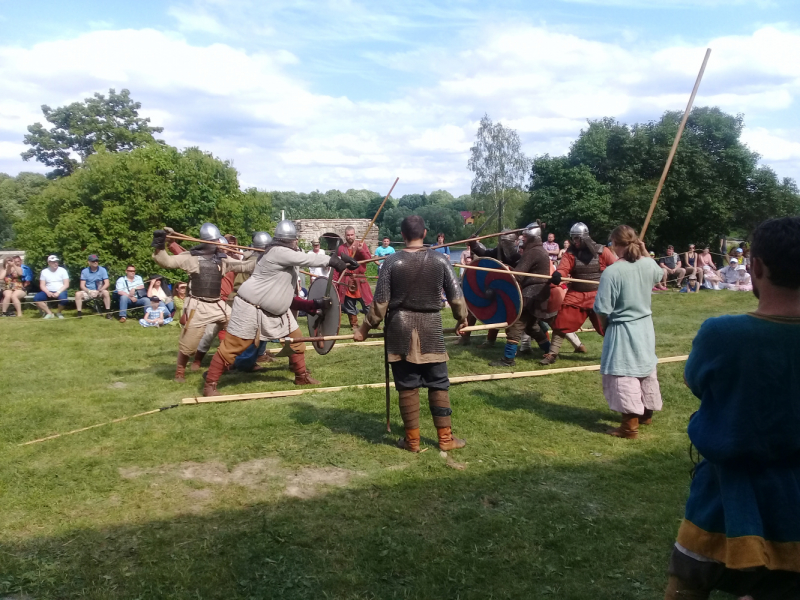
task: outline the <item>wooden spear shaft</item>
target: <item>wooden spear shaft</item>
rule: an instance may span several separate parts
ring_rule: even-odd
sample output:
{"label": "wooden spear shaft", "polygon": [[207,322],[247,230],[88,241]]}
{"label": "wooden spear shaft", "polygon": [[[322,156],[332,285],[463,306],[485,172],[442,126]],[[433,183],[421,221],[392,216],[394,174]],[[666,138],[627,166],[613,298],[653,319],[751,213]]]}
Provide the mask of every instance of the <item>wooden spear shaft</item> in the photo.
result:
{"label": "wooden spear shaft", "polygon": [[[439,248],[448,247],[468,242],[480,240],[499,236],[509,234],[521,232],[525,228],[519,228],[521,229],[510,230],[497,233],[489,234],[482,236],[469,238],[462,240],[452,242],[434,246],[422,246],[415,249],[407,248],[402,251],[419,250],[435,250]],[[363,264],[385,259],[385,255],[384,257],[374,257],[370,259],[359,261],[359,264]]]}
{"label": "wooden spear shaft", "polygon": [[690,113],[712,49],[708,48],[692,91],[689,100],[665,165],[639,237],[643,241],[661,192],[666,178]]}
{"label": "wooden spear shaft", "polygon": [[[516,276],[527,277],[531,277],[550,280],[553,276],[548,275],[529,273],[512,271],[503,269],[494,269],[469,265],[460,264],[456,264],[455,267],[491,272],[504,273],[509,273]],[[588,280],[562,277],[561,281],[566,282],[586,283],[588,284],[599,285],[599,281]]]}
{"label": "wooden spear shaft", "polygon": [[[353,334],[347,335],[321,336],[314,337],[294,338],[289,337],[278,339],[280,343],[312,342],[340,340],[349,340],[354,338]],[[464,327],[460,332],[470,332],[504,328],[508,326],[507,322],[492,324],[484,324]],[[366,338],[383,338],[385,333],[367,333]],[[445,328],[442,333],[457,333],[457,328]]]}
{"label": "wooden spear shaft", "polygon": [[219,242],[203,240],[177,233],[167,234],[167,239],[172,239],[180,241],[188,241],[219,246],[226,248],[248,250],[260,252],[264,252],[264,249]]}

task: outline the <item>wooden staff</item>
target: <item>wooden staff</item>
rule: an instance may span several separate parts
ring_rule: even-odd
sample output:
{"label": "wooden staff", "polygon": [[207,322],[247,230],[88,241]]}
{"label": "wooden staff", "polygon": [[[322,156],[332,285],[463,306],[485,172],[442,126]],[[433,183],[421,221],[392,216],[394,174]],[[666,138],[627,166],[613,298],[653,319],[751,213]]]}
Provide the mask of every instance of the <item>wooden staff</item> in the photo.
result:
{"label": "wooden staff", "polygon": [[[347,340],[354,339],[353,333],[343,335],[325,336],[294,338],[288,337],[279,339],[279,343],[289,343],[304,342],[309,343],[314,342],[338,340]],[[505,328],[508,324],[504,321],[503,323],[474,325],[465,327],[459,331],[457,328],[447,328],[443,329],[443,333],[470,332]],[[367,333],[366,338],[383,338],[385,333]]]}
{"label": "wooden staff", "polygon": [[173,239],[181,241],[188,241],[219,246],[226,248],[248,250],[260,252],[264,252],[264,249],[219,242],[203,240],[175,232],[167,235],[167,239]]}
{"label": "wooden staff", "polygon": [[[383,208],[391,193],[399,180],[398,176],[376,212],[373,218],[363,236],[359,244],[359,248],[365,243],[366,238]],[[338,285],[340,284],[345,274],[346,270],[340,274],[340,275],[336,283]]]}
{"label": "wooden staff", "polygon": [[687,121],[710,55],[711,49],[708,48],[692,91],[689,100],[672,146],[652,201],[639,237],[643,240],[661,192],[684,129]]}
{"label": "wooden staff", "polygon": [[[526,228],[517,229],[500,232],[477,237],[473,237],[457,241],[434,246],[424,246],[414,249],[415,251],[422,250],[435,250],[439,248],[447,247],[460,244],[499,236],[508,234],[517,233],[522,231]],[[364,264],[384,259],[387,257],[374,257],[370,259],[359,261],[359,264]],[[401,251],[407,251],[412,249],[405,249]]]}
{"label": "wooden staff", "polygon": [[[551,275],[536,274],[532,273],[519,272],[502,269],[494,269],[469,265],[459,264],[453,265],[457,267],[475,270],[500,273],[509,273],[516,276],[527,277],[531,277],[543,279],[552,279]],[[599,285],[599,281],[588,280],[562,277],[561,281],[566,282],[586,283],[588,284]]]}

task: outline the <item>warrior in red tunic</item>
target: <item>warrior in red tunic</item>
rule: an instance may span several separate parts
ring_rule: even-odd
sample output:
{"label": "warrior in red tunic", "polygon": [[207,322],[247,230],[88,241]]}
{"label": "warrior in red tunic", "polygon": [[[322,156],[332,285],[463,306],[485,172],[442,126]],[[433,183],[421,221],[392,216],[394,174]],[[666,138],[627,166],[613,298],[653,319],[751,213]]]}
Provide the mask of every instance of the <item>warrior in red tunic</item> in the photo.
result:
{"label": "warrior in red tunic", "polygon": [[[340,282],[341,272],[336,271],[332,273],[335,282],[339,282],[337,288],[342,311],[348,315],[350,326],[355,330],[358,326],[358,317],[357,302],[360,302],[366,313],[366,306],[372,303],[373,297],[371,289],[367,280],[364,276],[366,269],[366,264],[361,264],[358,269],[346,272]],[[337,250],[337,257],[351,257],[358,261],[369,259],[371,255],[365,244],[356,240],[354,227],[347,227],[345,231],[345,242]]]}
{"label": "warrior in red tunic", "polygon": [[[572,243],[569,249],[565,252],[550,282],[556,285],[560,285],[562,276],[599,282],[602,271],[617,259],[608,248],[594,242],[589,235],[588,227],[580,221],[571,227],[570,234]],[[553,324],[553,333],[549,352],[543,358],[540,364],[545,365],[553,364],[557,360],[561,345],[567,334],[578,331],[588,317],[599,334],[604,336],[604,330],[593,308],[598,284],[570,282],[560,309]]]}

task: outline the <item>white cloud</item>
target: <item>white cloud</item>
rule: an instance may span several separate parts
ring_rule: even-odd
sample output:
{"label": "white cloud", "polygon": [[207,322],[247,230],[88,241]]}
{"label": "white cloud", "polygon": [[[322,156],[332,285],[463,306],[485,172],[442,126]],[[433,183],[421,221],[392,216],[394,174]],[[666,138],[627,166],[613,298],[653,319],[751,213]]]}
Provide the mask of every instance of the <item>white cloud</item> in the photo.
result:
{"label": "white cloud", "polygon": [[[366,101],[356,96],[323,94],[308,84],[305,64],[288,49],[253,53],[221,43],[193,45],[180,35],[152,30],[93,31],[72,39],[41,43],[29,48],[0,46],[0,171],[14,172],[31,168],[17,159],[26,125],[41,119],[39,104],[62,105],[111,88],[129,88],[153,123],[165,127],[165,141],[180,147],[195,145],[235,162],[243,185],[304,191],[315,189],[365,187],[381,191],[400,175],[397,193],[444,188],[458,194],[468,190],[471,176],[465,167],[477,124],[484,112],[519,131],[527,154],[564,153],[588,119],[610,116],[633,121],[658,118],[665,110],[683,110],[706,46],[682,46],[636,51],[622,45],[599,42],[541,27],[505,24],[486,27],[474,40],[455,49],[439,46],[375,58],[388,68],[416,74],[434,84],[396,90],[391,101]],[[759,128],[745,131],[745,140],[783,175],[800,177],[798,143],[766,126],[773,114],[786,115],[800,94],[800,63],[785,58],[800,55],[800,33],[766,26],[750,35],[724,37],[708,42],[714,49],[696,104],[714,104],[731,113],[746,112],[748,122],[758,122]]]}
{"label": "white cloud", "polygon": [[221,24],[218,20],[202,11],[198,12],[197,7],[181,7],[173,6],[168,9],[168,15],[176,19],[180,31],[205,33],[209,34],[226,36],[230,33],[228,29]]}

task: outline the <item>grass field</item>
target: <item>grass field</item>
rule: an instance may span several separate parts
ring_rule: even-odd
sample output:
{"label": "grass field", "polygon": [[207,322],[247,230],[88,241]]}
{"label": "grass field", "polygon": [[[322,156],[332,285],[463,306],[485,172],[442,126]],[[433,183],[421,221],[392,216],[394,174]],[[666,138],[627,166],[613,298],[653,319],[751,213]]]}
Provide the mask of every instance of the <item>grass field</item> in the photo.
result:
{"label": "grass field", "polygon": [[[93,317],[80,320],[46,321],[26,318],[0,320],[2,346],[0,434],[0,598],[226,598],[585,598],[589,599],[662,598],[669,555],[690,485],[686,422],[699,403],[682,384],[682,362],[658,367],[665,408],[634,442],[602,435],[619,417],[605,406],[598,372],[458,385],[451,389],[455,433],[469,441],[466,448],[443,458],[434,444],[435,431],[423,403],[422,434],[427,451],[415,456],[392,447],[402,427],[395,403],[392,415],[393,435],[385,433],[383,389],[213,405],[187,406],[29,446],[19,443],[175,403],[200,391],[201,373],[190,373],[185,384],[172,382],[178,328],[153,330]],[[653,296],[659,357],[687,354],[699,325],[709,316],[753,310],[756,301],[750,294],[707,292],[695,295],[668,293]],[[383,381],[383,349],[379,347],[337,348],[324,357],[309,354],[309,369],[325,386]],[[219,391],[234,393],[293,388],[284,358],[261,374],[224,375]],[[495,372],[486,363],[501,353],[500,343],[491,351],[451,346],[451,375]],[[601,337],[584,332],[588,355],[574,355],[568,346],[554,368],[599,363]],[[518,370],[541,368],[533,359],[518,359]]]}

